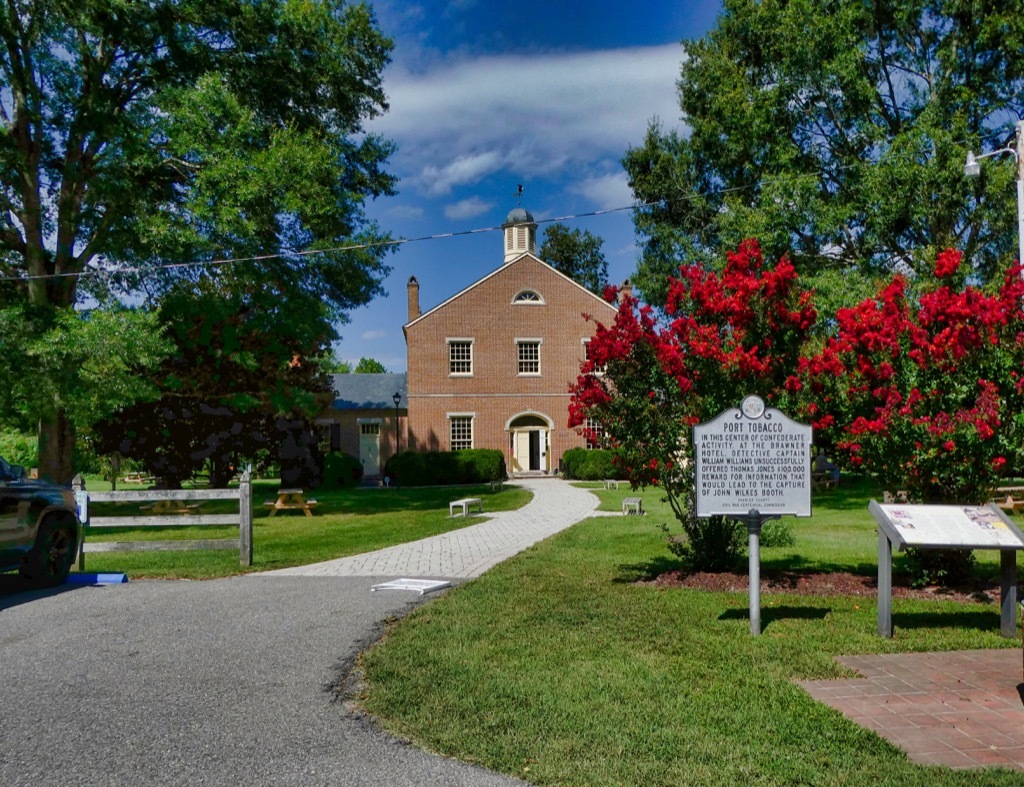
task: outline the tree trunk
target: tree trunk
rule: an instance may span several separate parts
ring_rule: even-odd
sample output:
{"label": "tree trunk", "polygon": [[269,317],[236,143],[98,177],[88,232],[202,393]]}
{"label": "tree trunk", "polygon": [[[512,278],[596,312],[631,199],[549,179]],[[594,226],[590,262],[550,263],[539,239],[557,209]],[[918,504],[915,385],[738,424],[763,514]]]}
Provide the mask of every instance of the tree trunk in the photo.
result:
{"label": "tree trunk", "polygon": [[40,418],[38,433],[39,477],[63,485],[69,485],[74,475],[72,460],[75,437],[72,425],[64,408],[59,408],[53,416]]}

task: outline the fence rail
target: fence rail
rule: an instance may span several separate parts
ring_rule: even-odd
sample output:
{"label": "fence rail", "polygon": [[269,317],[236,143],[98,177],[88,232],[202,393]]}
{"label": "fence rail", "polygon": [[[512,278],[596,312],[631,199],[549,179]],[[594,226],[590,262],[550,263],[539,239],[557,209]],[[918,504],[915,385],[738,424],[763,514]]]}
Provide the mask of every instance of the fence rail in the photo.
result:
{"label": "fence rail", "polygon": [[[72,484],[78,501],[79,515],[86,533],[93,528],[130,527],[177,527],[239,525],[239,538],[232,539],[96,542],[83,542],[78,558],[77,570],[85,571],[85,552],[197,550],[195,549],[239,549],[240,566],[251,566],[253,553],[252,536],[252,496],[251,475],[247,472],[242,476],[238,489],[184,490],[137,490],[117,492],[88,492],[84,480],[79,474]],[[238,512],[233,514],[216,514],[188,513],[168,515],[155,514],[146,516],[93,516],[89,509],[90,503],[146,503],[209,501],[211,500],[238,500]]]}

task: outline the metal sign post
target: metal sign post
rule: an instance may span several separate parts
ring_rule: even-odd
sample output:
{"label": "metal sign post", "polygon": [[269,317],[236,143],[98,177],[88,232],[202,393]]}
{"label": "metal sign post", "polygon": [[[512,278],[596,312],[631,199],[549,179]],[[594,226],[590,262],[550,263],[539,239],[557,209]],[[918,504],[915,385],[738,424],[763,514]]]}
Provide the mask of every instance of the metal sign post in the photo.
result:
{"label": "metal sign post", "polygon": [[789,514],[804,517],[811,516],[811,459],[812,427],[793,421],[776,409],[766,407],[758,396],[746,396],[738,408],[727,410],[709,422],[693,427],[693,442],[695,453],[695,504],[697,517],[721,516],[744,522],[748,531],[750,630],[752,635],[760,635],[760,534],[764,522]]}

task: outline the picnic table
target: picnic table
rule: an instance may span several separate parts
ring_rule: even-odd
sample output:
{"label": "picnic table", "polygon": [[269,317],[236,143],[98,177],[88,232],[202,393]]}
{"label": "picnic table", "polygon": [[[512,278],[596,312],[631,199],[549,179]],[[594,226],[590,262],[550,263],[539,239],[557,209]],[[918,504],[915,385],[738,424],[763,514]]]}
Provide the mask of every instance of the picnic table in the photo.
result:
{"label": "picnic table", "polygon": [[187,515],[199,513],[200,504],[196,503],[188,503],[187,501],[174,499],[175,500],[160,500],[140,506],[141,510],[146,511],[154,515],[177,514]]}
{"label": "picnic table", "polygon": [[269,516],[273,517],[279,510],[302,510],[306,516],[312,516],[312,508],[317,505],[316,499],[305,499],[303,489],[279,489],[277,493],[277,499],[264,501],[264,505],[270,508]]}
{"label": "picnic table", "polygon": [[992,502],[996,503],[1000,508],[1012,514],[1020,511],[1024,511],[1024,486],[1003,486],[996,489]]}
{"label": "picnic table", "polygon": [[155,481],[155,477],[141,473],[129,473],[121,479],[124,483],[152,483]]}

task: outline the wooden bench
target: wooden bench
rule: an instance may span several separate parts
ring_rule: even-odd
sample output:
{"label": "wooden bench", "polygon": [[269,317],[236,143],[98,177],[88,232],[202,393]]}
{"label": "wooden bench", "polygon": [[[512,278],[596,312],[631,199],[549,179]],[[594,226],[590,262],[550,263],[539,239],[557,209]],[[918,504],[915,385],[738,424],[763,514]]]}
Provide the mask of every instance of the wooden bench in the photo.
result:
{"label": "wooden bench", "polygon": [[619,489],[619,481],[615,479],[604,479],[604,488],[607,490],[614,488],[615,490]]}
{"label": "wooden bench", "polygon": [[883,503],[887,504],[900,503],[906,504],[908,501],[908,494],[906,490],[899,490],[894,493],[887,491],[883,491]]}
{"label": "wooden bench", "polygon": [[1004,497],[1001,496],[993,501],[1002,509],[1012,514],[1020,511],[1024,511],[1024,497],[1019,496],[1015,499],[1011,494]]}
{"label": "wooden bench", "polygon": [[634,511],[637,515],[641,515],[644,513],[642,507],[642,500],[638,497],[627,497],[622,502],[622,514],[626,515]]}
{"label": "wooden bench", "polygon": [[814,471],[812,474],[812,489],[832,489],[838,486],[837,480],[833,477],[831,471]]}
{"label": "wooden bench", "polygon": [[461,507],[462,511],[462,516],[468,516],[470,506],[476,506],[479,513],[483,513],[481,498],[466,498],[454,501],[449,503],[450,517],[456,516],[455,511],[455,507]]}

